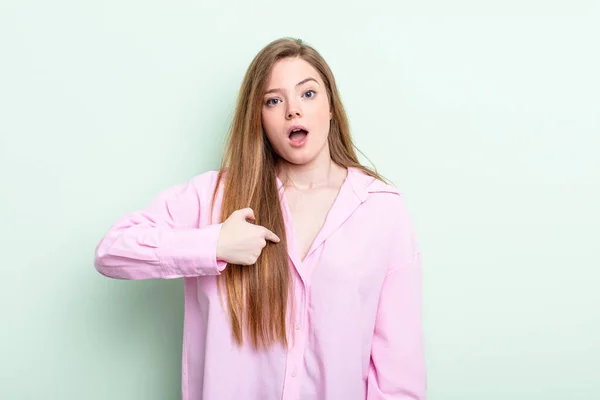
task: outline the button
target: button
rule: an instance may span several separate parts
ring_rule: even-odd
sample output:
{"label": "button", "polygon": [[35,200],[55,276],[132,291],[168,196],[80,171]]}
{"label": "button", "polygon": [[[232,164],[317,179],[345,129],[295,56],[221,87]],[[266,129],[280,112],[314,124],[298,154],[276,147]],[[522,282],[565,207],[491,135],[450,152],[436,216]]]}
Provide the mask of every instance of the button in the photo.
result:
{"label": "button", "polygon": [[296,371],[294,370],[291,375],[292,377],[296,377],[297,375]]}
{"label": "button", "polygon": [[295,325],[296,330],[300,330],[301,325],[299,324],[301,323],[296,323],[296,327]]}

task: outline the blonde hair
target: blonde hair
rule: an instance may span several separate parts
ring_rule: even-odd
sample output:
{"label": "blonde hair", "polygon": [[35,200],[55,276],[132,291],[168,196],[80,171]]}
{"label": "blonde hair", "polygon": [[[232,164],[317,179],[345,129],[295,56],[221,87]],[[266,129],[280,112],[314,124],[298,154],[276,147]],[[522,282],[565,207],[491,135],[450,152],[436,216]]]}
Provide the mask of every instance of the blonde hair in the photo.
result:
{"label": "blonde hair", "polygon": [[325,60],[316,50],[299,39],[281,38],[270,43],[257,54],[247,69],[239,94],[214,195],[215,200],[222,180],[223,194],[220,221],[226,220],[235,210],[249,207],[254,210],[256,224],[264,226],[278,235],[281,240],[279,244],[268,242],[254,266],[246,266],[229,264],[218,278],[219,288],[226,290],[228,310],[233,336],[237,344],[241,345],[246,334],[255,349],[267,347],[277,342],[287,346],[287,317],[288,303],[291,299],[291,275],[289,266],[284,221],[279,199],[276,177],[276,168],[278,157],[271,146],[262,127],[262,101],[271,69],[276,62],[282,59],[299,57],[312,65],[319,73],[325,85],[332,114],[328,142],[332,161],[344,167],[354,167],[378,179],[384,180],[378,173],[360,164],[351,138],[347,116],[341,101],[333,74]]}

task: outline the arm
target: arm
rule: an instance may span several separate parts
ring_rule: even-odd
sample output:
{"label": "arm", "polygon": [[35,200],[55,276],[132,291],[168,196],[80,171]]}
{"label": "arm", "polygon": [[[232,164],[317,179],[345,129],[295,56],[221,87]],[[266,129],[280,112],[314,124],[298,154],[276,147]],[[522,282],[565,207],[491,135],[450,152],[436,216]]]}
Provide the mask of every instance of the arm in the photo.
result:
{"label": "arm", "polygon": [[[422,323],[422,273],[420,253],[407,215],[402,206],[404,217],[394,228],[396,246],[391,250],[390,265],[381,290],[371,350],[371,361],[368,376],[368,393],[367,400],[425,400],[426,392],[426,378]],[[400,226],[400,234],[396,233]]]}
{"label": "arm", "polygon": [[112,278],[137,280],[159,278],[167,279],[208,275],[217,275],[225,268],[226,263],[216,259],[217,242],[222,224],[215,224],[199,229],[197,227],[200,216],[200,202],[198,190],[192,181],[162,191],[145,209],[127,214],[116,222],[98,244],[95,251],[94,265],[101,274]]}

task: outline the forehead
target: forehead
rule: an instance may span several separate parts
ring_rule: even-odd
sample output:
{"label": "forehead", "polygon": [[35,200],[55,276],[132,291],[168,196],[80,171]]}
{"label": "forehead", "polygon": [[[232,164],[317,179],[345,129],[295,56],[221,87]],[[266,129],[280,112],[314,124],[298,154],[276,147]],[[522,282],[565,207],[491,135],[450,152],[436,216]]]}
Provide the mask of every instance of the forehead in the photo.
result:
{"label": "forehead", "polygon": [[316,79],[319,83],[323,83],[319,72],[308,62],[300,58],[285,58],[287,59],[278,60],[272,67],[267,84],[267,90],[276,87],[293,87],[299,82],[309,77]]}

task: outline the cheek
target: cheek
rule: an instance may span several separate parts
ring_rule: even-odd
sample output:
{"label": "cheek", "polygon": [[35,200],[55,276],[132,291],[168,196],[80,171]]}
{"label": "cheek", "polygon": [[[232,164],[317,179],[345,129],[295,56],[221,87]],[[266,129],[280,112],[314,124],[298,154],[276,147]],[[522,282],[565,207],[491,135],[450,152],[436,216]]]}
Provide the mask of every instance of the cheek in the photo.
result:
{"label": "cheek", "polygon": [[278,148],[278,140],[280,141],[282,139],[278,138],[277,131],[277,120],[275,116],[270,113],[262,113],[262,124],[263,130],[268,140],[274,148]]}
{"label": "cheek", "polygon": [[319,120],[320,121],[329,120],[330,118],[330,109],[328,101],[326,98],[321,98],[319,102],[316,106],[316,112],[315,114]]}
{"label": "cheek", "polygon": [[274,129],[274,121],[273,116],[268,113],[263,112],[262,115],[262,125],[265,132],[270,139]]}
{"label": "cheek", "polygon": [[261,119],[263,127],[268,127],[270,123],[270,119],[269,115],[265,112],[263,111],[261,114]]}
{"label": "cheek", "polygon": [[315,110],[315,114],[316,121],[321,129],[320,129],[324,134],[328,134],[330,125],[330,112],[329,105],[327,101],[325,101],[318,105],[317,109]]}

